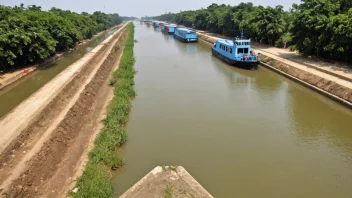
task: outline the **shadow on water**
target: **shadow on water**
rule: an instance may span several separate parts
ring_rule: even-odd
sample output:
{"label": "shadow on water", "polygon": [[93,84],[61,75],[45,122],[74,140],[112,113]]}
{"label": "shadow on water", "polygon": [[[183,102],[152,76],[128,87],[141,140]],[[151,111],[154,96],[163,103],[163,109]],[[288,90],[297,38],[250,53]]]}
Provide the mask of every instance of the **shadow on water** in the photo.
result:
{"label": "shadow on water", "polygon": [[4,89],[0,91],[0,118],[6,114],[28,97],[39,89],[58,74],[65,69],[70,65],[82,57],[103,41],[119,28],[115,28],[98,36],[99,37],[94,38],[88,43],[78,47],[77,49],[71,52],[66,54],[51,64],[32,72],[26,76]]}

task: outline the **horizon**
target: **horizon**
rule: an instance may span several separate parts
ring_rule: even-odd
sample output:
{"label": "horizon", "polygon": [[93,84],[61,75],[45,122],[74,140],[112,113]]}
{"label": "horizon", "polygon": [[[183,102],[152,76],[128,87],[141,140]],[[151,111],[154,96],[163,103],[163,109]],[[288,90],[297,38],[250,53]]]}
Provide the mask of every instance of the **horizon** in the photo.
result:
{"label": "horizon", "polygon": [[[57,1],[57,0],[48,1],[42,0],[26,0],[26,4],[22,2],[25,0],[3,0],[0,5],[9,6],[18,6],[22,3],[26,6],[31,5],[41,6],[43,10],[49,10],[54,7],[64,10],[68,10],[79,13],[85,12],[92,13],[96,11],[100,11],[106,13],[117,13],[121,16],[131,16],[139,18],[146,16],[159,16],[166,13],[177,13],[181,11],[202,9],[207,7],[213,3],[235,6],[242,2],[252,2],[256,6],[262,5],[263,6],[269,6],[274,7],[278,5],[282,5],[286,11],[291,7],[293,3],[301,3],[301,0],[287,0],[282,3],[282,1],[274,0],[256,0],[252,1],[230,0],[198,0],[190,2],[186,0],[173,1],[167,2],[169,1],[154,0],[138,2],[139,1],[133,1],[124,2],[109,0],[103,0],[96,2],[88,3],[82,0],[78,0],[74,2],[66,0]],[[184,1],[185,5],[181,2]],[[139,5],[135,5],[139,3]]]}

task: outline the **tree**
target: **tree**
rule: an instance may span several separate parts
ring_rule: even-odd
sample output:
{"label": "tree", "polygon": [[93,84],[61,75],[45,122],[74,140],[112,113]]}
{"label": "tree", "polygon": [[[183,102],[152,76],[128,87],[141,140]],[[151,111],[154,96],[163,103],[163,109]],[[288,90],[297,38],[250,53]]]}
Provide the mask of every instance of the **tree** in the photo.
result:
{"label": "tree", "polygon": [[98,32],[106,29],[114,25],[121,23],[121,19],[118,14],[108,14],[97,12],[92,15],[86,13],[78,14],[70,11],[66,11],[56,8],[52,8],[49,12],[42,11],[40,6],[30,5],[26,9],[22,3],[20,6],[10,7],[0,6],[0,70],[8,70],[22,66],[26,64],[46,59],[55,54],[54,52],[66,50],[73,47],[81,40],[90,38]]}

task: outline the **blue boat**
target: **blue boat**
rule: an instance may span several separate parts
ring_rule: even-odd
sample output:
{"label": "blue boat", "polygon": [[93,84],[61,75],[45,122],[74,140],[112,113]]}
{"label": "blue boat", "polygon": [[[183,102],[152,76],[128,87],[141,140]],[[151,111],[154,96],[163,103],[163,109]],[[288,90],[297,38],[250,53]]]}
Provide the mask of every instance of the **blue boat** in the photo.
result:
{"label": "blue boat", "polygon": [[173,35],[175,32],[176,26],[168,24],[167,24],[162,27],[162,31],[163,33]]}
{"label": "blue boat", "polygon": [[160,24],[158,23],[160,22],[153,22],[153,26],[157,28],[157,26],[158,28]]}
{"label": "blue boat", "polygon": [[195,31],[194,30],[190,30],[186,28],[176,28],[175,30],[174,37],[179,40],[186,43],[191,42],[198,42],[198,38]]}
{"label": "blue boat", "polygon": [[258,68],[259,61],[259,57],[252,52],[251,50],[250,39],[243,39],[243,36],[241,39],[237,38],[233,40],[217,40],[212,47],[212,54],[227,63],[231,65],[243,68],[248,69],[254,70]]}

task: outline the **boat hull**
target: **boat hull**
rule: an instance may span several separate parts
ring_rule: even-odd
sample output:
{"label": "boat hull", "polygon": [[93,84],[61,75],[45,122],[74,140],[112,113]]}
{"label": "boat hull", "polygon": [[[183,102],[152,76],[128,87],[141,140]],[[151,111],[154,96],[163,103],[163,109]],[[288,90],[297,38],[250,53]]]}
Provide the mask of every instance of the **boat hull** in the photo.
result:
{"label": "boat hull", "polygon": [[212,55],[217,57],[222,60],[228,64],[241,68],[252,70],[254,70],[258,69],[259,61],[253,62],[247,62],[237,61],[229,58],[221,54],[212,48]]}
{"label": "boat hull", "polygon": [[174,32],[170,32],[162,31],[162,33],[170,35],[174,35]]}
{"label": "boat hull", "polygon": [[196,39],[190,39],[179,37],[178,35],[174,34],[174,36],[176,39],[181,41],[182,42],[187,43],[191,43],[198,42],[198,38]]}

